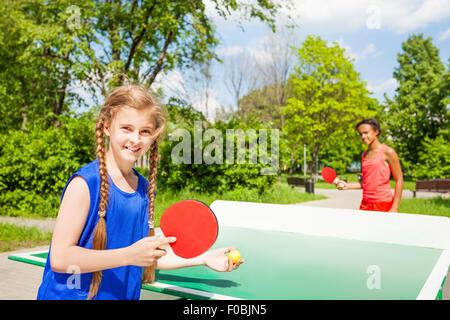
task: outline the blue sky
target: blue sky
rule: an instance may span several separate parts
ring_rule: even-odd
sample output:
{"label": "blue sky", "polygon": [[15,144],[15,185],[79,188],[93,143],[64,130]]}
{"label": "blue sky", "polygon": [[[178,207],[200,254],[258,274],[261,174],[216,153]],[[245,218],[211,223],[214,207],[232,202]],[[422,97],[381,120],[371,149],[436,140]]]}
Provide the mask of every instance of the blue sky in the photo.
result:
{"label": "blue sky", "polygon": [[[355,68],[360,74],[362,79],[367,82],[367,87],[380,102],[384,101],[383,94],[393,95],[396,85],[393,75],[394,69],[397,65],[397,55],[401,50],[401,44],[412,34],[423,33],[425,37],[431,37],[435,46],[440,50],[441,60],[446,64],[450,56],[450,1],[444,0],[293,0],[294,6],[289,12],[298,26],[295,32],[300,43],[310,34],[317,35],[330,42],[337,41],[355,60]],[[237,26],[237,14],[226,20],[218,17],[211,8],[210,16],[217,26],[217,32],[221,42],[218,48],[219,55],[223,58],[241,50],[257,55],[261,50],[261,44],[270,32],[263,24],[255,21],[241,23],[244,30]],[[224,65],[214,67],[213,82],[210,94],[209,106],[233,105],[233,99],[227,90],[223,80]],[[165,78],[162,82],[163,86],[169,87],[174,84],[174,73]],[[283,10],[276,24],[281,26],[288,21],[284,12],[288,10]],[[181,77],[188,86],[187,76],[175,70],[177,80]],[[201,102],[193,102],[201,108]]]}

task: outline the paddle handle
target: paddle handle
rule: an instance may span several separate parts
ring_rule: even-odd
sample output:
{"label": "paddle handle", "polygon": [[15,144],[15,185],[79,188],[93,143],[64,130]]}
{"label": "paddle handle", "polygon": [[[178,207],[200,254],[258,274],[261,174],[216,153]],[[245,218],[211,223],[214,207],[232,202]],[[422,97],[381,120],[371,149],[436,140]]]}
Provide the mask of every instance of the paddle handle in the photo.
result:
{"label": "paddle handle", "polygon": [[[167,243],[162,245],[161,245],[157,248],[164,250],[168,253],[172,253],[173,255],[173,251],[169,243]],[[165,237],[161,235],[160,237]]]}
{"label": "paddle handle", "polygon": [[342,183],[340,183],[338,178],[336,177],[333,182],[333,184],[336,184],[334,185],[339,186],[339,184],[342,185]]}

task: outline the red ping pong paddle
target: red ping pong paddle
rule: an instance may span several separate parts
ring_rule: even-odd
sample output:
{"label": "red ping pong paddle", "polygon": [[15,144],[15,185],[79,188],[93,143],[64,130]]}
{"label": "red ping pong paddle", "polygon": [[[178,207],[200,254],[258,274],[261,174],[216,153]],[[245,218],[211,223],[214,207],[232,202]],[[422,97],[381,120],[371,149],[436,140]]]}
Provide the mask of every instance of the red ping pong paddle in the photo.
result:
{"label": "red ping pong paddle", "polygon": [[337,183],[339,180],[336,173],[332,168],[328,167],[324,167],[321,174],[325,182],[329,183],[330,184],[337,184]]}
{"label": "red ping pong paddle", "polygon": [[176,237],[176,241],[170,245],[174,253],[179,256],[186,259],[196,257],[207,251],[213,245],[217,238],[218,232],[218,221],[212,210],[207,205],[200,201],[196,200],[183,200],[172,205],[163,212],[160,222],[160,227],[165,237]]}

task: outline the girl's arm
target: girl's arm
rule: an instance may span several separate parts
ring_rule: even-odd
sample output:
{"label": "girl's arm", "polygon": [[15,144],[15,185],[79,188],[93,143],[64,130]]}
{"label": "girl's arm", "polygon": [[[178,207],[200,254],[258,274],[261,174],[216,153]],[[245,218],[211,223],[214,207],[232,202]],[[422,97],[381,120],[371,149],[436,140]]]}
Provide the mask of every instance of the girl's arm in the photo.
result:
{"label": "girl's arm", "polygon": [[337,188],[340,190],[358,189],[362,189],[362,187],[361,183],[357,182],[346,182],[342,180],[339,180],[337,184]]}
{"label": "girl's arm", "polygon": [[396,183],[395,182],[394,198],[392,207],[390,212],[398,212],[398,210],[402,194],[403,188],[403,177],[400,162],[397,154],[394,149],[388,147],[385,153],[386,160],[391,168],[391,171]]}
{"label": "girl's arm", "polygon": [[231,260],[227,258],[226,253],[227,253],[235,248],[228,247],[230,248],[223,248],[210,250],[203,254],[197,257],[191,259],[187,259],[181,258],[177,256],[168,248],[168,254],[164,256],[157,260],[157,269],[164,270],[203,265],[207,266],[212,269],[216,271],[222,272],[227,271],[231,271],[235,269],[245,261],[240,258],[234,265]]}
{"label": "girl's arm", "polygon": [[67,273],[71,272],[76,268],[77,272],[84,273],[96,271],[128,265],[148,265],[165,254],[165,251],[156,249],[161,245],[174,241],[175,240],[170,238],[164,239],[153,237],[147,237],[126,248],[107,250],[95,250],[83,248],[77,245],[80,236],[85,225],[90,205],[90,196],[88,186],[83,178],[76,176],[72,180],[67,187],[56,220],[51,244],[50,261],[51,267],[53,271],[61,273]]}
{"label": "girl's arm", "polygon": [[77,246],[78,241],[84,227],[89,210],[90,204],[90,198],[88,186],[84,179],[79,176],[75,176],[67,187],[57,216],[52,238],[50,257],[50,262],[52,269],[56,272],[65,273],[74,266],[82,273],[96,271],[120,266],[125,263],[125,257],[120,249],[115,252],[104,250],[90,250]]}

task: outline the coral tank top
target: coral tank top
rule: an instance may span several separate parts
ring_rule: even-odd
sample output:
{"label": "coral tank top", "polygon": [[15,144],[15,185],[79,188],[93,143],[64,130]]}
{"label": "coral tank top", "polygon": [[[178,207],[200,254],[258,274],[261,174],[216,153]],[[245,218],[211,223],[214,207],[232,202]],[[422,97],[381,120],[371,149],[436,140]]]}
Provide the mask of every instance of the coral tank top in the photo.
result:
{"label": "coral tank top", "polygon": [[384,150],[386,149],[384,143],[379,153],[372,159],[365,159],[365,156],[368,150],[365,151],[362,156],[362,165],[363,187],[363,201],[370,202],[387,202],[392,201],[393,195],[389,183],[391,172],[390,168],[383,159]]}

